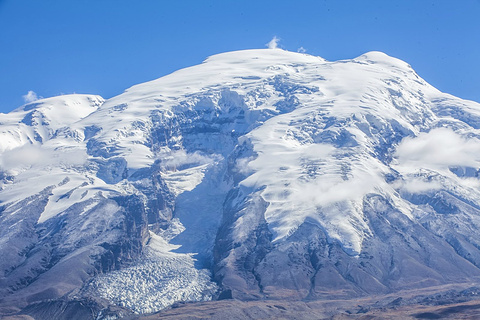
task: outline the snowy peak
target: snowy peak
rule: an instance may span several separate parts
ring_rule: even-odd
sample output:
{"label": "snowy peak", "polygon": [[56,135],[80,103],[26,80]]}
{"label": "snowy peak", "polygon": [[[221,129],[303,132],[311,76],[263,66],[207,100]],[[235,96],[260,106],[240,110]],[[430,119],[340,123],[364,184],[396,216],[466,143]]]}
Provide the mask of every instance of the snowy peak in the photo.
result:
{"label": "snowy peak", "polygon": [[104,99],[100,96],[92,95],[70,94],[72,95],[64,95],[56,97],[41,99],[23,106],[13,111],[11,114],[23,117],[21,122],[27,125],[33,126],[44,125],[49,126],[53,129],[58,129],[59,127],[72,124],[84,118],[99,108],[104,103]]}
{"label": "snowy peak", "polygon": [[[75,114],[83,114],[83,118],[85,115],[85,110],[87,106],[94,107],[98,107],[104,102],[103,98],[97,95],[79,94],[69,94],[53,97],[47,98],[43,98],[30,103],[24,105],[11,112],[31,111],[35,109],[40,111],[45,110],[51,110],[55,108],[62,108],[62,106],[66,108],[73,108],[76,110],[70,110]],[[91,109],[90,113],[94,111]]]}
{"label": "snowy peak", "polygon": [[243,65],[243,69],[254,66],[258,69],[263,69],[271,65],[280,64],[296,64],[319,63],[327,61],[320,57],[310,55],[301,53],[292,52],[280,49],[255,49],[253,50],[245,50],[229,52],[214,55],[207,58],[203,63],[210,63],[230,65]]}
{"label": "snowy peak", "polygon": [[[116,127],[105,128],[94,140],[107,145],[127,161],[128,167],[135,170],[165,157],[176,157],[173,150],[179,149],[192,152],[201,152],[209,156],[219,154],[224,158],[239,141],[248,142],[252,147],[252,156],[236,167],[236,171],[251,174],[238,184],[261,191],[261,196],[268,204],[265,218],[275,240],[284,239],[306,221],[314,222],[326,230],[329,237],[342,243],[344,249],[355,255],[360,253],[363,239],[372,233],[363,222],[362,201],[367,193],[384,190],[385,196],[399,201],[395,190],[384,181],[384,175],[391,171],[387,164],[390,150],[385,144],[393,138],[396,143],[404,137],[421,131],[436,120],[425,97],[439,94],[414,73],[406,63],[378,52],[371,52],[351,60],[328,62],[318,57],[276,49],[264,49],[233,52],[212,56],[200,65],[181,70],[162,78],[130,88],[123,94],[106,102],[98,113],[87,119],[92,125],[109,116]],[[188,137],[181,130],[165,145],[146,148],[153,122],[152,112],[161,116],[160,127],[171,125],[172,121],[193,116],[189,121],[200,121],[202,127],[214,131]],[[221,151],[204,141],[215,141],[228,148]],[[402,206],[402,211],[409,212],[407,206]],[[310,172],[305,178],[300,172]],[[307,190],[315,190],[309,197]]]}
{"label": "snowy peak", "polygon": [[386,67],[393,68],[401,69],[410,71],[414,71],[413,70],[410,65],[403,61],[399,59],[390,56],[382,52],[376,51],[371,51],[360,56],[352,60],[354,61],[366,63],[382,65]]}
{"label": "snowy peak", "polygon": [[72,94],[38,100],[18,108],[7,114],[0,114],[0,121],[1,125],[0,132],[0,151],[10,150],[28,144],[42,143],[52,138],[56,131],[61,128],[68,127],[87,116],[98,109],[105,100],[99,96],[89,95]]}
{"label": "snowy peak", "polygon": [[[319,57],[276,49],[232,51],[207,58],[203,63],[133,87],[106,101],[95,95],[70,95],[41,100],[0,116],[0,212],[0,254],[11,254],[12,262],[1,264],[4,280],[14,292],[0,292],[9,301],[41,301],[44,288],[56,293],[47,299],[70,299],[69,292],[78,292],[77,299],[99,297],[137,312],[153,312],[179,301],[206,300],[218,297],[312,299],[336,294],[340,297],[377,293],[462,281],[466,277],[480,277],[480,241],[473,230],[480,228],[480,157],[480,105],[439,92],[419,77],[407,63],[375,51],[350,60],[327,61]],[[55,272],[73,264],[84,278],[67,277],[58,282]]]}

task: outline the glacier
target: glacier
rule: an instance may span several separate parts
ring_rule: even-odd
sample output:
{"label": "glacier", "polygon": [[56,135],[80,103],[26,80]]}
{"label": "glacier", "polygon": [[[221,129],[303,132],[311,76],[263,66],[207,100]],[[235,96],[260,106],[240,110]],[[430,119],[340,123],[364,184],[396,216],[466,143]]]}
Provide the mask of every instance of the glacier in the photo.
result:
{"label": "glacier", "polygon": [[480,275],[480,239],[476,231],[480,226],[480,104],[440,92],[420,77],[407,63],[379,52],[370,52],[351,60],[329,61],[319,57],[277,49],[232,51],[207,58],[203,63],[130,88],[118,96],[105,100],[101,96],[73,94],[38,100],[0,116],[0,256],[0,314],[56,314],[54,301],[77,306],[79,302],[99,319],[159,311],[176,303],[234,298],[244,300],[267,299],[310,300],[365,296],[454,283],[476,283]]}

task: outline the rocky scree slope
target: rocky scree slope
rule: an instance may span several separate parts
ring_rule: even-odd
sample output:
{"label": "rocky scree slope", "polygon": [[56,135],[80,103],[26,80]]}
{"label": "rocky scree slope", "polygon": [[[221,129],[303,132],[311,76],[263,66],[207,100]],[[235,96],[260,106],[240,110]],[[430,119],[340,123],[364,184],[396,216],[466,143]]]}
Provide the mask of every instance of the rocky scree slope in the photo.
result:
{"label": "rocky scree slope", "polygon": [[480,104],[439,92],[418,76],[408,64],[379,52],[371,52],[354,59],[330,62],[318,57],[276,49],[231,52],[209,57],[204,63],[134,87],[109,100],[90,95],[69,95],[40,100],[0,116],[0,302],[2,314],[22,313],[40,317],[87,313],[98,319],[159,311],[177,302],[200,301],[215,299],[296,299],[345,298],[453,283],[476,282],[480,273],[480,179]]}

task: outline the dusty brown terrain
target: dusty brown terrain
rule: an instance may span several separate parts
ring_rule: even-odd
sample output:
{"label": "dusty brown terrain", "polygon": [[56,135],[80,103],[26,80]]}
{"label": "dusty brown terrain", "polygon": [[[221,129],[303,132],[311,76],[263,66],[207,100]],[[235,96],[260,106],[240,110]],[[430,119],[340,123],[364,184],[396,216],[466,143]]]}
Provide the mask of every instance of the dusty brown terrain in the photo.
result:
{"label": "dusty brown terrain", "polygon": [[[349,319],[480,319],[480,285],[476,283],[461,283],[452,285],[446,285],[413,290],[406,290],[386,295],[368,296],[352,299],[342,299],[334,298],[334,292],[329,296],[325,294],[321,299],[305,301],[295,300],[266,300],[244,301],[233,299],[194,303],[186,303],[176,304],[172,308],[152,314],[123,316],[125,320],[133,320],[180,319],[184,320],[215,319],[219,320],[228,319],[328,319],[336,320]],[[96,311],[84,301],[66,301],[62,302],[49,302],[53,306],[34,305],[19,312],[5,312],[1,320],[22,320],[67,319],[72,320],[95,319],[102,314],[108,317],[108,307]]]}
{"label": "dusty brown terrain", "polygon": [[149,315],[128,317],[129,320],[182,319],[196,320],[201,319],[332,319],[336,320],[347,319],[480,319],[480,299],[477,286],[465,290],[464,284],[437,287],[428,289],[402,292],[390,295],[368,297],[350,300],[284,301],[267,300],[259,301],[250,301],[228,300],[186,304],[180,304],[171,309]]}
{"label": "dusty brown terrain", "polygon": [[480,319],[480,300],[451,304],[440,306],[430,306],[418,305],[373,309],[367,311],[358,306],[354,306],[353,310],[344,310],[340,306],[337,310],[327,307],[323,309],[321,303],[316,303],[261,301],[250,302],[232,301],[222,301],[194,304],[180,307],[148,316],[128,318],[145,320],[164,319],[276,319],[332,319],[336,320],[347,319],[466,319]]}

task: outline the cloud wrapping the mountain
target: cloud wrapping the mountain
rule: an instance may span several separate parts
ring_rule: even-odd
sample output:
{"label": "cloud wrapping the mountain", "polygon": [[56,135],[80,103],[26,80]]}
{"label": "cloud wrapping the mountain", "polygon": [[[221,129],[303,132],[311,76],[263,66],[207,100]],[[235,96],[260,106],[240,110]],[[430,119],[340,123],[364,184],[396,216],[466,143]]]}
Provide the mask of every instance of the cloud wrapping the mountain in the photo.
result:
{"label": "cloud wrapping the mountain", "polygon": [[480,140],[476,138],[467,139],[447,128],[438,128],[432,130],[427,133],[420,133],[417,137],[404,139],[399,145],[396,151],[395,156],[398,162],[401,167],[411,167],[418,168],[422,167],[432,169],[444,169],[453,166],[459,166],[480,167]]}
{"label": "cloud wrapping the mountain", "polygon": [[87,159],[86,153],[81,150],[70,149],[66,148],[59,150],[46,149],[36,145],[24,145],[24,146],[3,152],[0,157],[0,166],[1,170],[19,170],[35,166],[35,167],[56,166],[70,166],[83,165]]}

